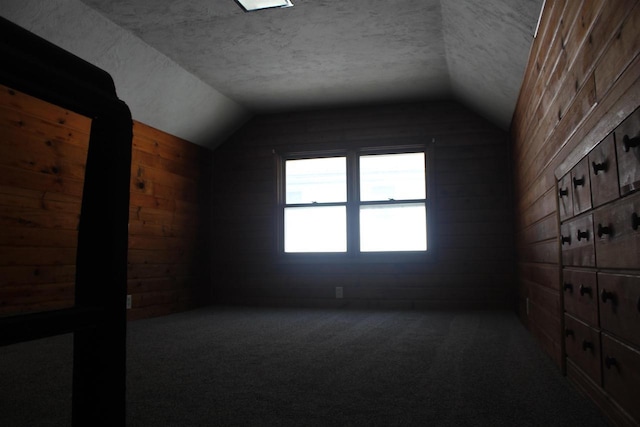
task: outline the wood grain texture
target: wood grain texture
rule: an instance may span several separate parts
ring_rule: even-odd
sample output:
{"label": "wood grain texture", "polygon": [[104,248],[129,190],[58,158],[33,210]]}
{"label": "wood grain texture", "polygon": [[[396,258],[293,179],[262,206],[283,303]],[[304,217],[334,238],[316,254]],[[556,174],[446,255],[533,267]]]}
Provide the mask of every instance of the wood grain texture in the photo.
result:
{"label": "wood grain texture", "polygon": [[74,306],[74,289],[77,237],[82,197],[82,190],[91,122],[88,118],[0,85],[0,162],[0,278],[0,315],[5,315],[68,308]]}
{"label": "wood grain texture", "polygon": [[[640,79],[638,47],[637,17],[638,0],[621,0],[617,1],[552,1],[545,4],[537,37],[534,41],[520,94],[513,117],[511,131],[516,215],[515,220],[518,255],[517,289],[521,317],[543,348],[558,365],[562,365],[560,319],[556,310],[562,297],[560,282],[540,272],[558,272],[561,262],[558,255],[545,251],[545,245],[560,247],[560,227],[553,227],[551,218],[558,215],[558,197],[556,180],[566,175],[587,152],[603,139],[629,114],[638,106]],[[537,289],[541,281],[556,285],[554,301],[540,299]],[[525,309],[527,298],[537,297],[538,301],[531,303],[528,316]]]}
{"label": "wood grain texture", "polygon": [[[72,307],[74,303],[74,289],[77,236],[88,142],[92,120],[3,86],[0,91],[0,211],[0,315]],[[187,309],[207,302],[209,270],[205,255],[210,243],[210,222],[211,154],[208,150],[134,121],[128,262],[129,290],[133,297],[133,309],[129,311],[129,319],[135,319]]]}

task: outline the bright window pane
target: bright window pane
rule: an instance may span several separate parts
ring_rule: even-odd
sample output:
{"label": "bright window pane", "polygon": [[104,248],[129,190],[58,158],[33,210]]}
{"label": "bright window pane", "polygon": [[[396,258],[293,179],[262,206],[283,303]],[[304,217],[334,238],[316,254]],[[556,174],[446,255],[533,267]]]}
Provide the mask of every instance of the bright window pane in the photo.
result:
{"label": "bright window pane", "polygon": [[421,199],[426,199],[425,182],[425,153],[404,153],[402,154],[376,155],[360,156],[360,201],[366,201]]}
{"label": "bright window pane", "polygon": [[287,160],[285,165],[286,171],[286,203],[291,204],[333,202],[346,202],[347,198],[346,183],[346,157],[325,158],[292,160]]}
{"label": "bright window pane", "polygon": [[423,251],[427,250],[426,209],[424,203],[414,204],[370,205],[360,207],[360,246],[362,252],[385,251]]}
{"label": "bright window pane", "polygon": [[284,238],[285,252],[346,252],[346,206],[320,206],[318,207],[301,207],[285,208],[284,214],[285,228]]}

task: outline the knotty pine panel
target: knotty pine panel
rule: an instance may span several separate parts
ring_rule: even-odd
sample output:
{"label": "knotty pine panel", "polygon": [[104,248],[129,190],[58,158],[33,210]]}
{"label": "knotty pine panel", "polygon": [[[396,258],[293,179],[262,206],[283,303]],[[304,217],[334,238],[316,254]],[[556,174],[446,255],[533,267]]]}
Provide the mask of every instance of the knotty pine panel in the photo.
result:
{"label": "knotty pine panel", "polygon": [[208,303],[209,270],[207,254],[210,246],[211,152],[203,148],[138,122],[134,121],[133,131],[132,172],[130,211],[128,267],[128,291],[132,296],[132,309],[128,311],[128,319],[135,319],[168,314]]}
{"label": "knotty pine panel", "polygon": [[0,249],[0,316],[72,307],[74,303],[74,289],[77,236],[82,196],[85,164],[91,123],[90,119],[6,87],[0,86],[0,162],[0,234],[2,241]]}
{"label": "knotty pine panel", "polygon": [[[77,234],[81,204],[86,156],[91,120],[8,88],[0,87],[0,131],[3,137],[0,141],[0,315],[73,307]],[[205,149],[135,121],[134,128],[129,238],[129,292],[133,297],[133,309],[128,312],[129,318],[135,319],[187,309],[208,301],[208,266],[206,255],[210,242],[211,152]]]}
{"label": "knotty pine panel", "polygon": [[[434,102],[268,115],[255,117],[214,152],[213,216],[214,228],[213,286],[219,301],[249,302],[266,301],[295,304],[335,304],[335,286],[343,286],[346,303],[370,304],[399,304],[410,307],[433,302],[482,306],[491,305],[511,306],[513,299],[513,236],[509,180],[507,135],[455,102]],[[337,263],[317,262],[288,263],[279,261],[277,252],[276,209],[276,152],[402,145],[429,142],[435,139],[435,147],[429,154],[434,157],[433,224],[429,232],[431,249],[435,255],[432,262]]]}
{"label": "knotty pine panel", "polygon": [[[516,235],[518,250],[517,288],[520,316],[540,345],[558,365],[562,365],[560,318],[558,308],[561,304],[558,228],[551,218],[557,216],[556,179],[568,172],[577,160],[606,136],[621,120],[638,106],[640,87],[640,65],[637,26],[638,0],[621,0],[616,2],[602,1],[568,2],[562,1],[547,2],[542,14],[538,36],[534,41],[511,127]],[[562,44],[559,56],[554,56],[558,49],[558,40]],[[529,298],[529,313],[525,308]],[[547,289],[543,294],[540,285]]]}

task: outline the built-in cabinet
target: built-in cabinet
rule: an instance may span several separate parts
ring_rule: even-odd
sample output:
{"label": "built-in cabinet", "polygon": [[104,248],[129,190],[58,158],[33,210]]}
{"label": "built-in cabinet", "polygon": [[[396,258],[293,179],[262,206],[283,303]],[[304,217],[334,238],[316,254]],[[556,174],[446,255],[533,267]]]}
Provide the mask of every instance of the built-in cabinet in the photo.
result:
{"label": "built-in cabinet", "polygon": [[564,313],[564,346],[568,376],[589,388],[602,408],[617,412],[613,419],[626,421],[625,424],[640,423],[640,297],[640,219],[640,134],[640,109],[637,109],[566,173],[558,181],[558,201],[561,236],[563,309]]}

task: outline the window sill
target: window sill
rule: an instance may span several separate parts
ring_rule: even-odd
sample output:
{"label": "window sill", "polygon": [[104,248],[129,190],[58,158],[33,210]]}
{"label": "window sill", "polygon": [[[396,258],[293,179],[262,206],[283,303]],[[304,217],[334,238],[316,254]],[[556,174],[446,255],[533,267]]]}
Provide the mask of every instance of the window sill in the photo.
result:
{"label": "window sill", "polygon": [[371,252],[354,254],[344,253],[281,253],[276,260],[280,264],[318,264],[322,263],[333,264],[356,264],[401,263],[423,263],[434,262],[434,256],[432,251],[412,251],[408,252]]}

